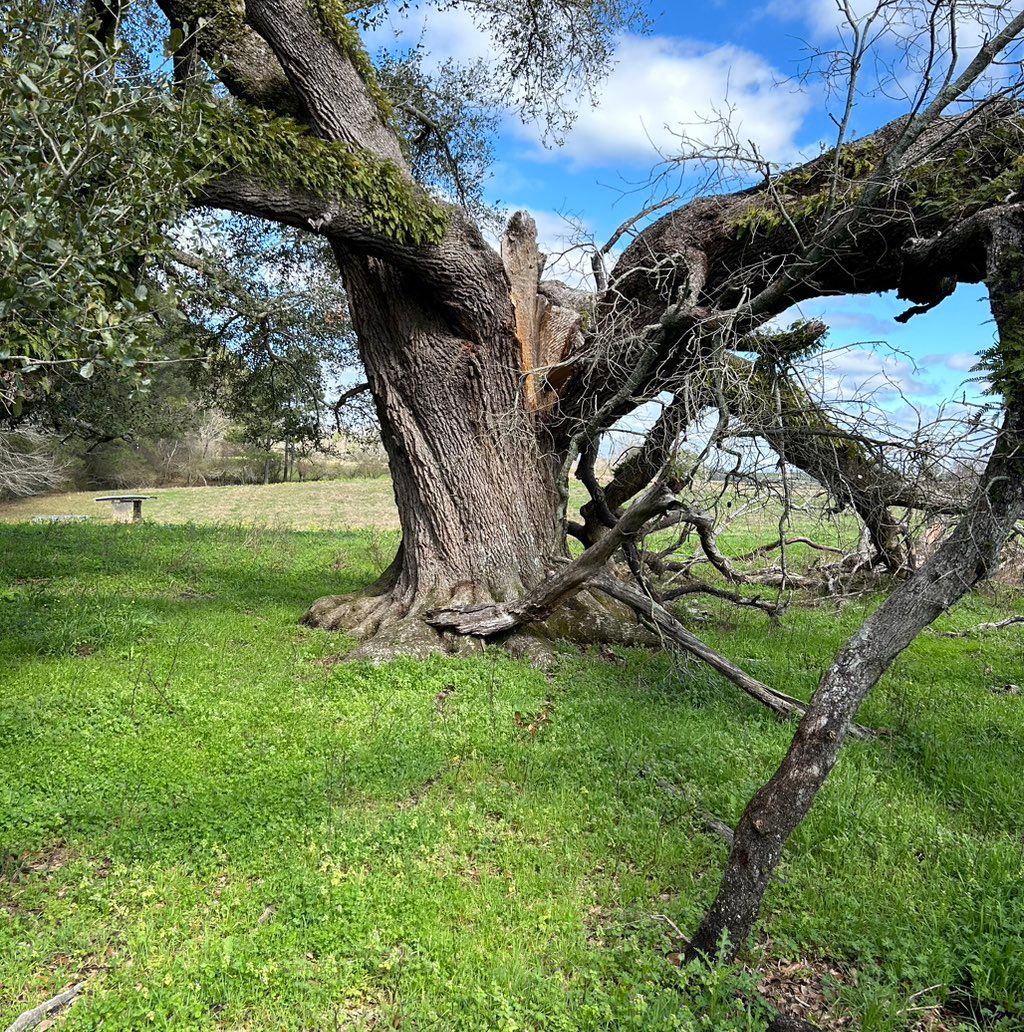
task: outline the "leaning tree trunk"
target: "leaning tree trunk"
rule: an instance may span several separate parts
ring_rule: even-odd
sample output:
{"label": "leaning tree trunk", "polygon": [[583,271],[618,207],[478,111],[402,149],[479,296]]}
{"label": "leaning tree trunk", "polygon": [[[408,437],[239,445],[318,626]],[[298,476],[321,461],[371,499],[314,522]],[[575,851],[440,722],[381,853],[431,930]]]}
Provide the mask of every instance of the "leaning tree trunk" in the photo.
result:
{"label": "leaning tree trunk", "polygon": [[[819,684],[786,755],[773,776],[750,800],[735,830],[727,863],[716,897],[690,943],[690,955],[734,957],[753,929],[769,884],[778,867],[789,838],[807,814],[838,759],[841,744],[861,703],[892,663],[925,628],[998,568],[1002,549],[1024,513],[1024,397],[1019,374],[1024,365],[1024,296],[1019,273],[1024,247],[1024,206],[1013,205],[992,211],[966,228],[956,244],[965,250],[982,248],[987,266],[986,284],[1000,339],[993,360],[993,381],[1006,396],[1003,423],[973,499],[953,533],[920,569],[904,582],[843,646]],[[936,252],[949,242],[940,236],[929,244]]]}
{"label": "leaning tree trunk", "polygon": [[[364,641],[353,656],[379,660],[395,654],[421,655],[440,650],[465,653],[480,650],[480,640],[438,631],[425,618],[435,609],[496,604],[519,598],[541,583],[558,561],[567,557],[564,527],[564,456],[547,448],[526,398],[520,343],[507,283],[499,286],[494,308],[469,321],[462,311],[457,321],[426,293],[414,275],[374,259],[343,259],[342,266],[362,356],[375,402],[401,524],[401,546],[392,564],[372,587],[352,596],[319,599],[304,617],[313,626],[349,631]],[[547,659],[554,636],[586,640],[642,640],[646,633],[612,604],[588,593],[569,602],[542,624],[514,633],[504,644],[537,660]]]}

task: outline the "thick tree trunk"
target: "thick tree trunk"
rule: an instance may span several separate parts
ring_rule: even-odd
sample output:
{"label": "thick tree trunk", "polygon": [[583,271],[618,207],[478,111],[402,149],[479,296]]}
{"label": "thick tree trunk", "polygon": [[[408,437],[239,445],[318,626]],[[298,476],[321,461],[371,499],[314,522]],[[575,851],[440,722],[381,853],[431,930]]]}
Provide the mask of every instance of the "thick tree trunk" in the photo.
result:
{"label": "thick tree trunk", "polygon": [[[517,599],[541,583],[557,560],[566,558],[563,456],[544,449],[535,416],[527,410],[511,301],[504,294],[504,308],[467,321],[465,311],[456,320],[427,294],[414,276],[374,259],[341,259],[366,373],[375,400],[401,524],[402,544],[394,562],[376,584],[358,596],[321,598],[306,614],[306,623],[330,629],[346,629],[363,641],[353,656],[379,660],[397,653],[419,655],[441,650],[464,653],[480,650],[481,640],[438,631],[424,619],[434,609],[495,604]],[[507,644],[539,661],[548,658],[551,638],[642,640],[646,634],[633,618],[586,592],[559,609],[545,623],[514,634]]]}

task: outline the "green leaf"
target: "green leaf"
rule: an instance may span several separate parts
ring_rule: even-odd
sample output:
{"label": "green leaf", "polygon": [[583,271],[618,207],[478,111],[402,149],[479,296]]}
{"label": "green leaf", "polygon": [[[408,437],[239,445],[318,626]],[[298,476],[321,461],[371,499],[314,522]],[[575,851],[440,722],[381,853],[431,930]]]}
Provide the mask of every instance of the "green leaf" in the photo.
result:
{"label": "green leaf", "polygon": [[18,84],[22,91],[28,95],[41,96],[41,91],[35,82],[25,74],[21,73],[18,77]]}

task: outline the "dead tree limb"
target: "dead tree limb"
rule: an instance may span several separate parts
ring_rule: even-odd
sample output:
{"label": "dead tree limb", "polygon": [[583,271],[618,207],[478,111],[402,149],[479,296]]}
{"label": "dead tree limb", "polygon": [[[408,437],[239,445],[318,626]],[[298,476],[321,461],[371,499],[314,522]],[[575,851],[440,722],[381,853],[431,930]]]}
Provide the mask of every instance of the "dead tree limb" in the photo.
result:
{"label": "dead tree limb", "polygon": [[532,592],[517,601],[496,606],[438,609],[428,614],[428,622],[439,629],[487,638],[509,631],[520,625],[545,619],[562,600],[575,594],[597,575],[618,548],[631,539],[653,518],[679,504],[672,494],[659,485],[654,485],[596,544],[592,545],[580,556],[566,565]]}
{"label": "dead tree limb", "polygon": [[700,659],[742,690],[784,718],[804,711],[804,704],[792,697],[779,692],[756,680],[689,631],[664,607],[636,588],[611,576],[595,577],[594,587],[631,607],[643,621],[647,623],[674,648]]}
{"label": "dead tree limb", "polygon": [[6,1032],[24,1032],[37,1026],[50,1016],[57,1013],[72,1003],[86,986],[84,982],[65,990],[39,1005],[22,1013],[7,1027]]}
{"label": "dead tree limb", "polygon": [[762,599],[758,596],[748,597],[737,592],[713,586],[695,579],[689,579],[682,584],[671,582],[671,586],[660,592],[662,601],[668,603],[692,595],[704,595],[726,601],[737,606],[757,609],[773,619],[777,619],[786,607],[784,603]]}
{"label": "dead tree limb", "polygon": [[949,638],[962,638],[971,637],[978,634],[999,630],[1013,625],[1024,624],[1024,616],[1014,616],[995,622],[985,622],[967,630],[955,631],[936,632],[937,636]]}
{"label": "dead tree limb", "polygon": [[[809,475],[829,493],[839,508],[852,508],[867,527],[878,558],[894,573],[908,564],[905,528],[890,512],[895,507],[935,509],[938,503],[910,485],[858,436],[843,430],[829,412],[791,379],[734,355],[730,356],[714,390],[708,385],[679,394],[662,413],[643,442],[618,468],[603,492],[603,503],[613,513],[657,476],[669,460],[681,434],[706,409],[720,401],[751,435],[761,438],[792,465]],[[595,539],[602,531],[602,505],[595,499],[581,508],[587,540]],[[713,537],[705,522],[696,523],[706,553],[726,579],[734,579],[730,564],[715,553]],[[781,401],[781,412],[776,411],[776,395]]]}

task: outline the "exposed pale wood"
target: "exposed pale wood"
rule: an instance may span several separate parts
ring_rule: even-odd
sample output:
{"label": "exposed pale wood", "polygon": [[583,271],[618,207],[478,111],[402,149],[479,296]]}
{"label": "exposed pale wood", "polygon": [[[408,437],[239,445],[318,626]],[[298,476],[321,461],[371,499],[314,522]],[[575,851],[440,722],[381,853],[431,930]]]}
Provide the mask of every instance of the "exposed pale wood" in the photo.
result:
{"label": "exposed pale wood", "polygon": [[547,371],[568,357],[580,339],[580,315],[574,310],[557,304],[539,291],[546,258],[538,248],[536,222],[527,212],[519,211],[510,219],[501,244],[501,255],[509,280],[515,313],[516,333],[521,349],[521,368],[524,374],[527,406],[530,411],[545,410],[555,402],[554,384]]}

